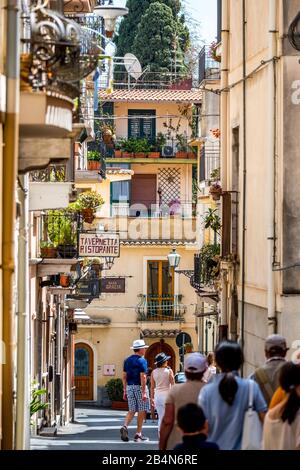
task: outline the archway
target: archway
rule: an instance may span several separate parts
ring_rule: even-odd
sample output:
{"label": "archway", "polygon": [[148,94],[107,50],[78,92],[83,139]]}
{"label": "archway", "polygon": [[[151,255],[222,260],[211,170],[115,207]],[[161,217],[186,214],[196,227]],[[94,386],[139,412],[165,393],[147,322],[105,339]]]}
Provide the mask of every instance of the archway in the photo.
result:
{"label": "archway", "polygon": [[94,356],[93,351],[91,347],[85,343],[77,343],[75,346],[75,369],[74,373],[75,377],[75,399],[79,401],[89,401],[93,400],[94,376]]}
{"label": "archway", "polygon": [[167,355],[171,356],[171,357],[168,362],[168,364],[174,372],[176,372],[175,368],[176,364],[175,352],[174,352],[173,348],[162,339],[162,340],[151,345],[146,351],[145,358],[147,359],[148,363],[148,367],[153,369],[156,367],[154,363],[155,361],[155,356],[160,353],[163,352]]}

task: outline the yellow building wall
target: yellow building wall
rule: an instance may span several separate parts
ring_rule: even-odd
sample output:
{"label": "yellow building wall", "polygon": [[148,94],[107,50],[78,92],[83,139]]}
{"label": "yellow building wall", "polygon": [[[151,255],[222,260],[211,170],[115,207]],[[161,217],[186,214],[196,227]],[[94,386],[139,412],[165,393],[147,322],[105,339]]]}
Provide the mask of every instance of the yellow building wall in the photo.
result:
{"label": "yellow building wall", "polygon": [[[103,376],[102,369],[104,364],[116,364],[116,377],[121,377],[124,358],[130,354],[130,347],[134,339],[139,339],[141,330],[146,329],[158,330],[163,329],[182,329],[191,335],[194,346],[197,347],[197,337],[195,327],[195,318],[194,314],[197,302],[197,298],[194,289],[190,286],[189,279],[183,275],[176,274],[175,285],[175,293],[183,296],[182,303],[187,309],[183,323],[175,322],[149,322],[137,323],[137,315],[136,308],[140,301],[139,295],[147,293],[146,276],[146,265],[147,259],[160,259],[167,260],[167,255],[172,251],[170,247],[159,247],[154,248],[142,247],[127,247],[121,246],[121,257],[117,259],[111,270],[104,274],[108,277],[126,277],[126,294],[102,294],[100,299],[94,300],[85,310],[86,314],[93,318],[105,317],[111,319],[111,324],[107,327],[98,327],[79,326],[79,333],[75,336],[76,341],[87,339],[93,343],[98,352],[98,385],[104,385],[110,377]],[[193,269],[193,257],[196,249],[186,249],[182,247],[176,250],[182,257],[181,269]],[[178,371],[179,365],[178,349],[175,344],[175,340],[171,338],[164,338],[166,343],[173,347],[176,357],[176,366]],[[159,342],[159,338],[144,339],[148,345]]]}
{"label": "yellow building wall", "polygon": [[128,134],[128,120],[127,118],[129,109],[154,110],[156,110],[156,133],[163,132],[161,133],[166,134],[167,130],[164,125],[165,123],[169,124],[169,119],[172,118],[172,126],[176,127],[181,117],[180,124],[179,133],[186,133],[189,137],[191,134],[191,130],[189,126],[187,118],[181,116],[180,109],[182,105],[170,102],[157,103],[153,102],[147,103],[132,102],[128,103],[119,102],[114,104],[114,113],[117,118],[115,122],[116,128],[116,137],[127,138]]}

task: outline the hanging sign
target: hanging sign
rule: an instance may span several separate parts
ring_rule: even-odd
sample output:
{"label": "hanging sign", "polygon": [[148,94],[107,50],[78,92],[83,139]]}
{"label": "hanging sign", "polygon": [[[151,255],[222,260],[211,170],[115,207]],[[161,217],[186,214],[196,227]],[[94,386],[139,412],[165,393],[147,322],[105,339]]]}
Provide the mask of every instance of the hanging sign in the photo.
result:
{"label": "hanging sign", "polygon": [[120,241],[119,234],[113,233],[102,233],[80,233],[79,238],[79,257],[115,257],[115,258],[120,256]]}

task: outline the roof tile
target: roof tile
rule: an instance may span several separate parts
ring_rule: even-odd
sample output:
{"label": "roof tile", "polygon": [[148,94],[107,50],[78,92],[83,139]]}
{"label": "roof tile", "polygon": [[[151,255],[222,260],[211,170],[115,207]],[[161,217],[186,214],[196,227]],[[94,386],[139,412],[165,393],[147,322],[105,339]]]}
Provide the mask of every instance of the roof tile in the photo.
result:
{"label": "roof tile", "polygon": [[154,89],[133,89],[129,90],[125,89],[121,89],[119,90],[114,90],[112,94],[107,94],[105,90],[101,90],[99,95],[101,100],[105,101],[114,102],[122,102],[120,101],[128,102],[132,101],[141,102],[159,102],[164,101],[173,102],[200,103],[202,99],[202,94],[200,90],[188,90]]}

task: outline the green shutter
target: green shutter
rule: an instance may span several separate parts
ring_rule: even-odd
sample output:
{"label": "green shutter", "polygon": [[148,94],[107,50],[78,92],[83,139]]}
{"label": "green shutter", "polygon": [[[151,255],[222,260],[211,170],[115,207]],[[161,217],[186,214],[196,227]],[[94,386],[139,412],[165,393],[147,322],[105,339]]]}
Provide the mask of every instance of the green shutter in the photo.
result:
{"label": "green shutter", "polygon": [[[150,140],[155,140],[156,134],[156,119],[153,118],[153,116],[156,116],[156,110],[128,110],[128,138],[146,138]],[[141,118],[138,116],[145,116],[145,117]],[[135,119],[134,116],[137,116]]]}

